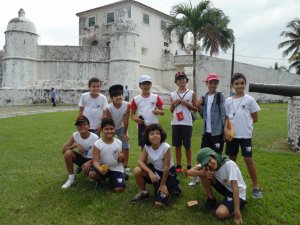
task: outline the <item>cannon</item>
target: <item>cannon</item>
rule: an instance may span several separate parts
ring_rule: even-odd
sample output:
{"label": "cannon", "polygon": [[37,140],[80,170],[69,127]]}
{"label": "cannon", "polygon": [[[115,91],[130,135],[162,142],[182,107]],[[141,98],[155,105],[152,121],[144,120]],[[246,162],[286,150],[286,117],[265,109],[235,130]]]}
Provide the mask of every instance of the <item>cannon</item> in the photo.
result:
{"label": "cannon", "polygon": [[290,96],[288,97],[296,96],[300,96],[300,86],[292,85],[288,85],[270,84],[250,83],[249,83],[249,92],[255,92],[269,94],[285,96]]}
{"label": "cannon", "polygon": [[269,94],[285,96],[289,97],[288,102],[288,143],[291,148],[296,151],[300,153],[300,96],[300,86],[290,85],[267,84],[249,83],[249,92],[255,92]]}

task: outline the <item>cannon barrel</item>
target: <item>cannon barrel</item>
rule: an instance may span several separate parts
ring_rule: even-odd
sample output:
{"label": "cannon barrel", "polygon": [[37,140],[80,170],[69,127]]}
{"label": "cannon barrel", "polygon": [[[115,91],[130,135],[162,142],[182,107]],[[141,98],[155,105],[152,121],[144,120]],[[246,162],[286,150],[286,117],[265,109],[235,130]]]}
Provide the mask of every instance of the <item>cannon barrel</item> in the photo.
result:
{"label": "cannon barrel", "polygon": [[269,84],[253,83],[249,83],[249,92],[255,92],[269,94],[285,96],[291,96],[289,97],[296,96],[300,96],[300,86],[291,85],[287,85]]}

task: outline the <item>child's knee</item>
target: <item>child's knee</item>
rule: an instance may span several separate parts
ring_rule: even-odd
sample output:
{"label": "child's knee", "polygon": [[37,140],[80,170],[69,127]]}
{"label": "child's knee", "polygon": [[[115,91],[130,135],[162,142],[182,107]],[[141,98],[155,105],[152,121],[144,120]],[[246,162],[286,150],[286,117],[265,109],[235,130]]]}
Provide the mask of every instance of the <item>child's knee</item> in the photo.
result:
{"label": "child's knee", "polygon": [[96,172],[92,171],[90,171],[88,175],[90,178],[95,180],[97,177],[97,176]]}
{"label": "child's knee", "polygon": [[114,189],[114,192],[119,193],[124,191],[126,189],[123,187],[118,187]]}
{"label": "child's knee", "polygon": [[134,176],[136,176],[141,175],[142,171],[142,168],[138,166],[134,168],[133,172]]}

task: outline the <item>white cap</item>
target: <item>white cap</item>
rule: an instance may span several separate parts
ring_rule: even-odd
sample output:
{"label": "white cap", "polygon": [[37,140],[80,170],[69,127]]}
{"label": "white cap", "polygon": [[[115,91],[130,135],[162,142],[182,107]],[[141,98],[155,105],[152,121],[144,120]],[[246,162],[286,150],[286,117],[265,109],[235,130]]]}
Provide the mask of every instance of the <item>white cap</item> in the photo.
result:
{"label": "white cap", "polygon": [[152,83],[151,77],[148,75],[141,75],[139,79],[139,84],[145,82],[151,82]]}

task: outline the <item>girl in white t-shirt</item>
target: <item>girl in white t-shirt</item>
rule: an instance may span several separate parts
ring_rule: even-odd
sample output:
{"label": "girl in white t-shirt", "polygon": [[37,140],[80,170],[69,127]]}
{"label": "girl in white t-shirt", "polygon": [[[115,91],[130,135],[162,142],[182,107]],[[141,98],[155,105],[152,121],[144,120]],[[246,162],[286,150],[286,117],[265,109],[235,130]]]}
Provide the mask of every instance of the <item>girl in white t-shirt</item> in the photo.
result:
{"label": "girl in white t-shirt", "polygon": [[[177,195],[181,193],[181,189],[179,186],[179,181],[176,179],[177,175],[176,170],[174,166],[173,160],[170,148],[170,145],[165,142],[166,134],[162,127],[158,124],[152,124],[147,126],[143,134],[143,140],[145,144],[142,152],[140,157],[138,161],[138,166],[134,170],[134,175],[138,186],[141,191],[131,200],[133,204],[139,201],[149,199],[149,193],[145,187],[145,183],[153,184],[155,193],[155,205],[159,206],[163,206],[167,204],[169,199],[170,193],[177,194]],[[151,162],[147,164],[149,158]]]}
{"label": "girl in white t-shirt", "polygon": [[261,198],[263,195],[258,183],[256,169],[252,157],[252,139],[253,123],[257,122],[258,118],[257,112],[261,109],[257,103],[254,98],[247,94],[245,94],[246,81],[246,77],[241,73],[235,73],[231,80],[231,85],[235,92],[234,95],[226,99],[224,105],[226,113],[226,118],[224,131],[225,137],[227,141],[226,146],[226,153],[230,158],[231,160],[236,161],[240,145],[241,147],[242,155],[248,169],[253,184],[252,197],[255,198]]}

